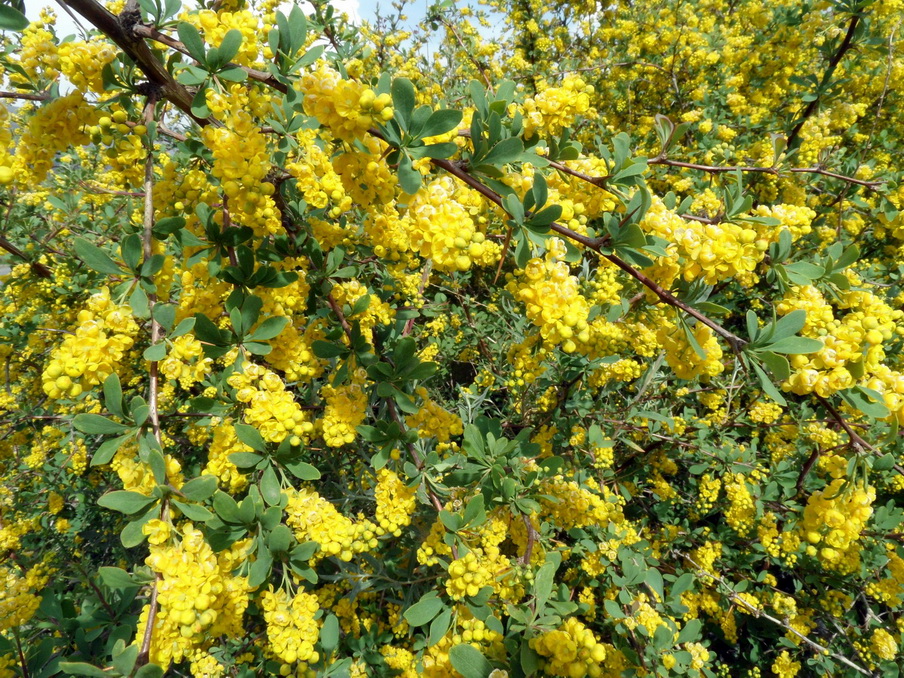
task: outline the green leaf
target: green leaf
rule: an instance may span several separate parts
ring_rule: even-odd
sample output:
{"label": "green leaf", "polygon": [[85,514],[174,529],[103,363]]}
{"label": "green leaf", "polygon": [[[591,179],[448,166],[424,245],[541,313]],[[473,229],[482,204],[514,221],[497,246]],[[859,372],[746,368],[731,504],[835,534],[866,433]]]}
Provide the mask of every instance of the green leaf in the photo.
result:
{"label": "green leaf", "polygon": [[299,461],[286,463],[284,465],[294,476],[302,480],[307,481],[318,480],[321,476],[320,470],[308,463]]}
{"label": "green leaf", "polygon": [[443,134],[457,128],[462,119],[463,115],[460,110],[446,109],[435,111],[431,114],[420,133],[420,137],[431,137]]}
{"label": "green leaf", "polygon": [[133,676],[132,678],[161,678],[164,674],[163,668],[158,665],[152,663],[148,663],[139,668]]}
{"label": "green leaf", "polygon": [[144,359],[150,362],[157,362],[164,359],[166,357],[167,349],[167,345],[165,341],[157,344],[154,344],[146,348],[143,353]]}
{"label": "green leaf", "polygon": [[182,502],[175,499],[171,499],[171,503],[177,508],[191,521],[203,523],[214,517],[213,513],[207,509],[199,505]]}
{"label": "green leaf", "polygon": [[757,351],[756,355],[770,370],[778,380],[783,381],[789,378],[790,374],[790,364],[786,358],[770,351]]}
{"label": "green leaf", "polygon": [[431,647],[439,642],[446,633],[450,627],[453,614],[452,608],[445,608],[430,624],[427,641],[427,646]]}
{"label": "green leaf", "polygon": [[156,498],[147,496],[140,493],[131,491],[120,490],[110,492],[100,497],[97,502],[99,506],[121,512],[127,515],[133,515],[146,509],[153,504],[157,502]]}
{"label": "green leaf", "polygon": [[87,434],[121,434],[129,430],[129,427],[111,420],[101,415],[95,414],[79,414],[74,417],[73,424],[76,429]]}
{"label": "green leaf", "polygon": [[411,626],[422,626],[430,622],[446,606],[442,600],[432,593],[427,595],[432,597],[426,597],[408,608],[403,615]]}
{"label": "green leaf", "polygon": [[119,417],[124,417],[121,383],[118,375],[114,372],[109,375],[105,380],[103,385],[104,401],[107,410]]}
{"label": "green leaf", "polygon": [[202,475],[185,483],[180,490],[183,495],[188,499],[192,501],[200,502],[209,498],[216,492],[218,483],[217,478],[212,475]]}
{"label": "green leaf", "polygon": [[114,669],[125,676],[131,674],[137,659],[139,651],[138,645],[133,643],[127,647],[121,652],[113,657],[112,662]]}
{"label": "green leaf", "polygon": [[702,622],[698,619],[690,619],[681,630],[675,643],[680,644],[697,640],[699,636],[702,626]]}
{"label": "green leaf", "polygon": [[798,334],[803,328],[806,322],[807,316],[807,312],[802,309],[796,309],[781,318],[775,323],[773,333],[768,337],[768,341],[773,342]]}
{"label": "green leaf", "polygon": [[335,614],[331,613],[324,619],[320,634],[320,645],[329,655],[338,645],[340,637],[340,628],[338,619]]}
{"label": "green leaf", "polygon": [[559,219],[563,210],[560,205],[552,205],[531,216],[529,221],[529,225],[534,226],[548,226]]}
{"label": "green leaf", "polygon": [[212,65],[216,69],[222,68],[226,64],[232,61],[243,43],[243,34],[237,29],[232,29],[227,32],[218,48],[218,64]]}
{"label": "green leaf", "polygon": [[112,589],[121,589],[136,588],[141,585],[135,582],[131,575],[121,568],[105,566],[98,569],[98,573],[104,585]]}
{"label": "green leaf", "polygon": [[112,260],[113,259],[98,247],[83,238],[78,237],[73,240],[73,248],[80,259],[90,268],[100,273],[117,276],[122,276],[124,272],[122,268]]}
{"label": "green leaf", "polygon": [[106,678],[110,675],[99,668],[89,664],[81,662],[59,662],[59,669],[68,675],[89,676],[97,678]]}
{"label": "green leaf", "polygon": [[288,318],[280,316],[276,316],[265,319],[261,324],[253,333],[245,338],[249,341],[265,341],[274,338],[279,335],[289,322]]}
{"label": "green leaf", "polygon": [[516,137],[511,137],[500,142],[493,147],[486,156],[479,160],[479,165],[486,165],[499,166],[519,161],[524,153],[524,146],[522,140]]}
{"label": "green leaf", "polygon": [[0,30],[20,32],[24,30],[30,23],[26,16],[14,8],[8,5],[0,5]]}
{"label": "green leaf", "polygon": [[415,90],[411,81],[406,78],[397,78],[393,80],[391,87],[391,93],[395,117],[399,122],[403,130],[407,131],[412,112],[415,105]]}
{"label": "green leaf", "polygon": [[217,77],[231,82],[244,82],[248,77],[248,73],[243,69],[239,67],[230,67],[217,72]]}
{"label": "green leaf", "polygon": [[785,354],[806,354],[820,351],[823,347],[823,342],[818,340],[804,337],[794,336],[783,338],[766,346],[765,349],[774,353]]}
{"label": "green leaf", "polygon": [[753,360],[750,361],[752,367],[760,382],[761,387],[766,394],[777,403],[783,406],[787,406],[787,401],[769,378],[763,369]]}
{"label": "green leaf", "polygon": [[315,340],[312,345],[312,350],[317,358],[328,359],[341,356],[347,353],[348,349],[346,347],[321,340]]}
{"label": "green leaf", "polygon": [[261,478],[260,487],[261,494],[265,502],[272,506],[279,505],[281,498],[281,485],[272,466],[267,466]]}
{"label": "green leaf", "polygon": [[422,176],[420,172],[413,168],[410,157],[403,153],[398,166],[398,171],[399,183],[402,189],[410,195],[416,193],[422,184]]}
{"label": "green leaf", "polygon": [[128,439],[132,437],[132,433],[106,440],[99,446],[92,456],[91,462],[91,466],[99,466],[108,463],[115,455],[119,449]]}
{"label": "green leaf", "polygon": [[185,46],[191,56],[203,66],[207,67],[206,53],[203,40],[198,30],[193,25],[186,22],[180,22],[177,27],[177,32],[181,41]]}
{"label": "green leaf", "polygon": [[450,661],[454,669],[460,673],[464,678],[487,678],[493,670],[493,667],[480,651],[469,644],[462,643],[451,648],[449,652]]}
{"label": "green leaf", "polygon": [[236,435],[240,441],[257,451],[261,452],[265,452],[267,448],[266,443],[257,429],[252,426],[244,424],[234,424]]}

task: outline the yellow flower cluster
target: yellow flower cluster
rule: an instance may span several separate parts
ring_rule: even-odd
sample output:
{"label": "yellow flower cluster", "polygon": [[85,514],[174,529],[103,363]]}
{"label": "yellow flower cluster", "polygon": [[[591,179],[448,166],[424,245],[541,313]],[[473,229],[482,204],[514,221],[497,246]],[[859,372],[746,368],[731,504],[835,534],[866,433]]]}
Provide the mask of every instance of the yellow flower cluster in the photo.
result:
{"label": "yellow flower cluster", "polygon": [[581,294],[578,279],[571,274],[567,263],[563,261],[565,250],[564,243],[556,237],[547,242],[547,252],[544,258],[535,257],[528,262],[517,282],[513,281],[509,286],[514,296],[525,304],[526,315],[540,330],[542,337],[548,344],[560,346],[567,353],[576,352],[579,343],[588,347],[592,338],[588,318],[590,306],[586,298]]}
{"label": "yellow flower cluster", "polygon": [[270,162],[266,139],[252,117],[245,110],[237,110],[224,126],[206,125],[201,132],[204,143],[212,151],[214,159],[212,174],[220,183],[223,192],[227,198],[232,220],[236,223],[251,227],[258,236],[264,237],[281,232],[282,228],[271,196],[275,191],[274,184],[264,181],[270,169]]}
{"label": "yellow flower cluster", "polygon": [[[666,207],[660,199],[655,198],[640,225],[644,231],[667,240],[670,244],[667,250],[671,266],[662,261],[658,262],[658,267],[671,272],[675,265],[679,266],[682,277],[688,282],[701,279],[707,284],[712,285],[730,278],[736,278],[747,285],[756,281],[752,273],[763,258],[766,247],[757,247],[758,235],[756,231],[730,222],[722,222],[714,224],[685,219]],[[657,279],[661,284],[665,282]]]}
{"label": "yellow flower cluster", "polygon": [[333,556],[347,562],[355,555],[377,547],[377,526],[366,520],[356,522],[343,515],[328,501],[311,489],[287,491],[286,521],[289,527],[293,529],[299,542],[313,541],[320,545],[320,551],[312,557],[314,561]]}
{"label": "yellow flower cluster", "polygon": [[[340,177],[345,190],[355,204],[365,207],[375,204],[383,205],[390,202],[394,198],[398,181],[385,159],[381,143],[376,137],[366,136],[361,142],[367,147],[369,152],[350,151],[339,155],[332,160],[333,167]],[[367,177],[367,182],[361,182],[361,177]]]}
{"label": "yellow flower cluster", "polygon": [[873,632],[870,638],[870,649],[880,660],[890,661],[895,659],[898,651],[898,644],[894,637],[889,632],[882,628],[876,628]]}
{"label": "yellow flower cluster", "polygon": [[9,567],[0,567],[0,633],[22,625],[29,621],[37,610],[41,602],[41,597],[35,593],[43,589],[49,578],[49,570],[41,564],[27,571],[24,575]]}
{"label": "yellow flower cluster", "polygon": [[39,21],[34,21],[22,31],[18,46],[18,64],[26,73],[26,77],[14,72],[9,72],[10,82],[18,84],[23,84],[28,81],[53,80],[59,73],[58,47],[55,43],[53,33],[49,30],[55,21],[53,12],[44,8],[41,12]]}
{"label": "yellow flower cluster", "polygon": [[876,496],[875,488],[868,486],[843,487],[848,479],[841,477],[832,481],[827,487],[812,494],[807,502],[799,528],[799,532],[808,545],[807,554],[818,559],[825,568],[843,573],[854,573],[860,565],[860,536],[873,512],[872,506]]}
{"label": "yellow flower cluster", "polygon": [[368,129],[393,118],[391,98],[388,94],[376,95],[373,90],[355,81],[342,79],[338,72],[322,62],[316,70],[307,73],[297,82],[296,87],[304,94],[303,105],[306,114],[317,118],[320,123],[330,129],[337,138],[350,142],[362,137]]}
{"label": "yellow flower cluster", "polygon": [[401,529],[411,523],[411,519],[416,507],[416,486],[412,488],[405,485],[396,473],[384,467],[377,474],[377,485],[375,491],[376,506],[375,521],[379,532],[397,537],[401,536]]}
{"label": "yellow flower cluster", "polygon": [[77,88],[83,91],[90,91],[100,95],[104,93],[103,79],[102,75],[104,67],[112,61],[116,54],[116,50],[109,41],[99,38],[86,41],[75,41],[65,42],[60,45],[58,51],[60,68],[64,76]]}
{"label": "yellow flower cluster", "polygon": [[[179,662],[196,649],[209,647],[218,637],[239,638],[243,632],[242,620],[248,601],[249,588],[245,577],[235,576],[231,573],[245,557],[247,542],[238,542],[227,550],[214,554],[201,532],[187,522],[181,529],[181,542],[173,546],[163,541],[160,545],[151,545],[146,564],[159,575],[156,585],[158,609],[153,628],[150,655],[151,660],[165,668],[172,662]],[[142,637],[148,621],[149,608],[146,604],[139,620],[138,637]]]}
{"label": "yellow flower cluster", "polygon": [[264,367],[253,363],[245,362],[242,372],[237,372],[228,378],[229,385],[236,389],[236,400],[247,404],[244,414],[244,421],[258,429],[264,439],[269,442],[279,443],[289,436],[307,436],[313,432],[314,426],[305,412],[295,401],[292,392],[288,391],[284,382],[278,375]]}
{"label": "yellow flower cluster", "polygon": [[487,626],[483,621],[476,619],[464,605],[458,605],[455,609],[455,623],[438,642],[427,650],[422,661],[422,672],[413,675],[423,676],[427,678],[443,678],[456,674],[449,659],[449,651],[457,645],[468,644],[479,650],[487,657],[501,659],[505,656],[505,650],[502,644],[502,635]]}
{"label": "yellow flower cluster", "polygon": [[446,582],[446,591],[452,600],[461,600],[468,596],[476,596],[484,586],[492,586],[494,581],[494,574],[488,567],[482,553],[473,550],[449,564],[448,573],[449,577]]}
{"label": "yellow flower cluster", "polygon": [[390,324],[394,317],[394,310],[384,301],[357,280],[347,280],[333,287],[333,293],[336,303],[340,305],[347,304],[352,307],[357,300],[366,295],[370,296],[366,311],[353,316],[360,324],[362,335],[370,341],[372,340],[372,330],[377,324],[384,325]]}
{"label": "yellow flower cluster", "polygon": [[657,332],[657,338],[665,351],[666,361],[679,378],[689,380],[700,376],[713,377],[721,373],[725,369],[722,360],[722,350],[711,329],[702,323],[698,323],[690,330],[706,357],[702,358],[688,341],[683,329],[679,326],[666,323]]}
{"label": "yellow flower cluster", "polygon": [[526,99],[523,106],[525,133],[528,138],[539,132],[543,137],[557,137],[565,127],[569,127],[575,124],[575,119],[579,116],[589,116],[593,114],[590,96],[595,92],[594,88],[577,75],[567,75],[559,87],[546,87],[534,97]]}
{"label": "yellow flower cluster", "polygon": [[172,345],[167,355],[160,363],[160,371],[166,378],[177,381],[182,388],[188,390],[195,384],[203,380],[210,370],[213,363],[212,359],[203,357],[203,345],[192,334],[185,334],[173,340]]}
{"label": "yellow flower cluster", "polygon": [[548,675],[570,678],[582,678],[586,676],[597,678],[604,676],[605,663],[611,652],[615,652],[614,648],[598,640],[592,631],[585,626],[575,617],[569,617],[558,629],[546,632],[530,640],[528,645],[543,658],[542,664],[544,672]]}
{"label": "yellow flower cluster", "polygon": [[325,443],[330,447],[340,447],[354,442],[356,435],[356,429],[364,420],[367,414],[368,402],[367,394],[360,383],[352,383],[336,387],[326,384],[321,389],[320,393],[326,404],[322,420],[318,421]]}
{"label": "yellow flower cluster", "polygon": [[423,400],[421,408],[415,413],[406,417],[406,423],[409,428],[418,430],[419,436],[423,438],[436,436],[438,443],[448,443],[451,437],[463,434],[463,423],[459,416],[444,409],[428,396],[426,388],[420,386],[416,391]]}
{"label": "yellow flower cluster", "polygon": [[78,326],[73,334],[66,334],[61,344],[54,350],[42,376],[44,392],[52,399],[73,398],[101,383],[117,369],[134,343],[138,328],[132,317],[131,309],[127,306],[117,306],[110,300],[109,291],[105,289],[90,298],[85,308],[77,314]]}
{"label": "yellow flower cluster", "polygon": [[469,208],[458,200],[458,190],[452,178],[447,176],[434,180],[417,192],[409,204],[408,211],[410,218],[406,223],[411,250],[425,259],[431,259],[436,270],[452,272],[468,270],[473,264],[486,265],[498,258],[498,246],[487,241],[483,232],[477,230]]}
{"label": "yellow flower cluster", "polygon": [[245,488],[248,482],[247,477],[239,471],[233,462],[229,460],[229,455],[239,452],[251,452],[252,448],[239,440],[231,420],[221,421],[215,418],[210,424],[213,434],[212,439],[207,447],[208,453],[208,461],[202,473],[215,476],[218,480],[219,486],[229,493],[233,495]]}
{"label": "yellow flower cluster", "polygon": [[623,501],[619,496],[614,494],[606,487],[599,488],[594,481],[587,481],[588,486],[592,486],[595,491],[581,487],[577,482],[566,480],[562,475],[542,481],[540,488],[541,518],[552,522],[561,529],[567,530],[577,527],[584,527],[592,525],[607,526],[610,521],[617,523],[622,522],[621,507]]}
{"label": "yellow flower cluster", "polygon": [[90,139],[86,131],[87,127],[94,124],[99,116],[95,108],[87,102],[81,92],[76,91],[66,96],[54,99],[40,108],[30,117],[17,145],[13,160],[13,176],[16,182],[24,187],[32,187],[44,181],[53,164],[56,154],[73,145],[83,145],[88,143]]}
{"label": "yellow flower cluster", "polygon": [[312,347],[314,341],[323,339],[324,335],[321,324],[316,322],[310,324],[303,333],[290,324],[275,338],[270,341],[273,350],[266,357],[267,362],[275,368],[284,372],[287,381],[307,383],[323,374],[325,362],[314,355]]}
{"label": "yellow flower cluster", "polygon": [[234,11],[215,11],[204,9],[196,13],[185,13],[179,18],[193,24],[202,31],[205,41],[212,47],[218,47],[227,33],[233,29],[239,30],[243,36],[243,40],[238,52],[232,62],[242,65],[251,66],[258,56],[260,42],[257,35],[258,19],[250,10]]}
{"label": "yellow flower cluster", "polygon": [[747,535],[752,528],[756,518],[756,514],[754,502],[747,485],[747,477],[742,473],[729,474],[723,478],[723,485],[729,505],[724,514],[727,524],[741,535]]}
{"label": "yellow flower cluster", "polygon": [[261,596],[261,605],[267,626],[268,649],[282,661],[288,664],[297,662],[312,663],[319,661],[319,654],[314,648],[319,636],[320,624],[315,618],[319,608],[317,596],[300,591],[291,598],[282,588],[275,592],[271,589],[263,592]]}

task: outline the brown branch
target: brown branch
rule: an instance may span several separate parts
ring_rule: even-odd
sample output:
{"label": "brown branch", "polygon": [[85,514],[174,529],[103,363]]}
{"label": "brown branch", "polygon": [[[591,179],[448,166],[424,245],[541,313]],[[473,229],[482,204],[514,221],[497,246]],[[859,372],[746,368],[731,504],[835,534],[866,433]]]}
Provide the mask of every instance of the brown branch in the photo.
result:
{"label": "brown branch", "polygon": [[[136,24],[132,30],[134,35],[152,40],[165,45],[187,56],[192,57],[184,43],[172,38],[153,27],[142,24]],[[285,94],[288,92],[288,86],[278,81],[269,73],[230,62],[223,68],[239,68],[245,72],[250,79],[263,83]]]}
{"label": "brown branch", "polygon": [[159,89],[160,98],[166,98],[200,125],[219,124],[214,118],[201,118],[191,113],[193,95],[187,88],[177,82],[166,69],[165,64],[160,61],[143,39],[134,32],[141,17],[136,3],[129,3],[120,16],[115,16],[95,0],[60,0],[64,6],[71,7],[118,46],[135,63],[148,79],[151,85]]}
{"label": "brown branch", "polygon": [[817,460],[819,459],[821,452],[820,448],[817,446],[810,455],[802,467],[796,482],[796,490],[798,495],[802,494],[804,481]]}
{"label": "brown branch", "polygon": [[826,398],[814,393],[815,398],[820,402],[835,422],[844,430],[853,446],[859,450],[869,450],[873,452],[878,452],[878,450],[859,435],[849,424],[831,403]]}
{"label": "brown branch", "polygon": [[[644,286],[648,288],[665,303],[678,308],[705,325],[727,340],[733,351],[737,353],[747,342],[679,299],[667,291],[644,274],[614,254],[605,254],[601,252],[603,240],[585,236],[554,222],[550,226],[550,230],[566,237],[596,252],[633,277]],[[442,159],[433,159],[432,163],[460,179],[500,207],[505,210],[500,196],[452,162]]]}
{"label": "brown branch", "polygon": [[489,91],[493,91],[491,80],[488,74],[486,65],[479,61],[471,49],[467,48],[459,34],[452,23],[447,20],[441,13],[438,17],[442,23],[453,35],[461,48],[480,73]]}
{"label": "brown branch", "polygon": [[78,184],[81,187],[94,194],[106,194],[127,197],[145,197],[145,192],[126,191],[111,189],[100,186],[95,186],[91,185],[86,181],[79,181]]}
{"label": "brown branch", "polygon": [[26,253],[21,250],[10,242],[4,237],[0,235],[0,248],[30,264],[33,272],[40,277],[44,278],[48,278],[52,277],[52,272],[47,266],[39,262],[32,262]]}
{"label": "brown branch", "polygon": [[136,668],[144,665],[149,662],[150,647],[152,641],[153,629],[156,619],[158,606],[157,604],[158,588],[157,584],[160,578],[160,574],[156,574],[154,584],[151,593],[147,622],[138,657],[136,661]]}
{"label": "brown branch", "polygon": [[864,675],[872,676],[872,673],[843,656],[834,652],[814,641],[787,623],[767,613],[749,602],[735,592],[732,585],[720,576],[707,572],[688,555],[676,550],[672,552],[689,562],[697,571],[698,576],[712,578],[727,590],[727,597],[735,604],[745,608],[752,616],[765,619],[783,628],[797,637],[822,655],[830,656]]}
{"label": "brown branch", "polygon": [[550,166],[559,171],[584,181],[600,188],[605,188],[609,176],[594,177],[587,174],[570,168],[559,162],[546,159]]}
{"label": "brown branch", "polygon": [[804,173],[821,175],[876,190],[887,182],[883,180],[868,181],[837,173],[818,167],[797,167],[780,170],[775,167],[743,166],[715,166],[672,160],[660,154],[660,155],[647,161],[649,165],[659,165],[697,170],[709,173],[722,173],[738,171],[750,173],[763,173],[780,176],[782,171],[787,171],[793,173]]}
{"label": "brown branch", "polygon": [[50,98],[50,94],[48,92],[44,92],[36,94],[22,92],[6,91],[0,91],[0,98],[17,99],[36,101],[44,101]]}
{"label": "brown branch", "polygon": [[801,116],[799,121],[788,136],[787,143],[788,149],[792,148],[795,141],[803,126],[816,109],[820,100],[819,91],[829,80],[846,52],[851,48],[855,32],[860,19],[860,13],[854,13],[851,17],[846,34],[838,49],[831,59],[818,87],[816,96],[811,100]]}

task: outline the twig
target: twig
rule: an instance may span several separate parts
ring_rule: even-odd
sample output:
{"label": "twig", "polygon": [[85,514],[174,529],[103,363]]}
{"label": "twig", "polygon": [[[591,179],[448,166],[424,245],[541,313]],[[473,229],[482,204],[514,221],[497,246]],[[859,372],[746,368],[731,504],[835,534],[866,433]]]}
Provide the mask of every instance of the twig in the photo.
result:
{"label": "twig", "polygon": [[151,593],[147,622],[136,664],[136,668],[142,666],[149,662],[150,647],[152,642],[153,628],[156,621],[157,609],[158,584],[160,577],[157,573]]}
{"label": "twig", "polygon": [[843,656],[832,651],[816,642],[785,622],[756,607],[737,594],[729,583],[720,576],[707,572],[688,555],[676,550],[672,552],[683,558],[697,569],[698,575],[714,579],[728,591],[727,596],[735,604],[745,608],[751,614],[756,617],[765,619],[783,628],[797,637],[819,653],[833,658],[864,675],[873,676],[872,672],[860,666]]}
{"label": "twig", "polygon": [[25,252],[24,252],[10,242],[4,237],[0,235],[0,248],[30,264],[31,267],[35,274],[43,278],[48,278],[52,277],[52,272],[47,266],[39,262],[32,262]]}
{"label": "twig", "polygon": [[38,94],[34,94],[22,92],[6,91],[0,91],[0,98],[19,99],[34,101],[44,101],[50,98],[50,94],[47,92],[43,92]]}
{"label": "twig", "polygon": [[803,126],[819,104],[820,98],[819,90],[828,82],[845,53],[849,50],[852,45],[853,37],[860,19],[860,14],[856,13],[851,16],[846,35],[831,59],[818,87],[816,94],[802,114],[800,120],[789,135],[787,141],[787,148],[792,148],[795,141]]}

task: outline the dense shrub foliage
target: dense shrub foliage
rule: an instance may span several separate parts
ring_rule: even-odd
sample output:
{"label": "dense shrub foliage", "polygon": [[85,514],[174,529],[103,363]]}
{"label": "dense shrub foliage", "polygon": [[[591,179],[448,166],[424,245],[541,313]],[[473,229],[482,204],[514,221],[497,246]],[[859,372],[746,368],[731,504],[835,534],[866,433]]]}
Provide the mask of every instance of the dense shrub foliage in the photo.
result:
{"label": "dense shrub foliage", "polygon": [[3,249],[12,268],[0,289],[0,676],[464,676],[897,676],[904,657],[904,455],[899,428],[904,419],[904,187],[899,186],[904,120],[904,4],[899,0],[722,0],[627,2],[492,0],[479,7],[440,2],[414,27],[401,4],[371,22],[353,26],[322,0],[303,7],[261,1],[62,0],[84,31],[61,36],[50,8],[30,24],[12,3],[1,5],[0,199]]}

